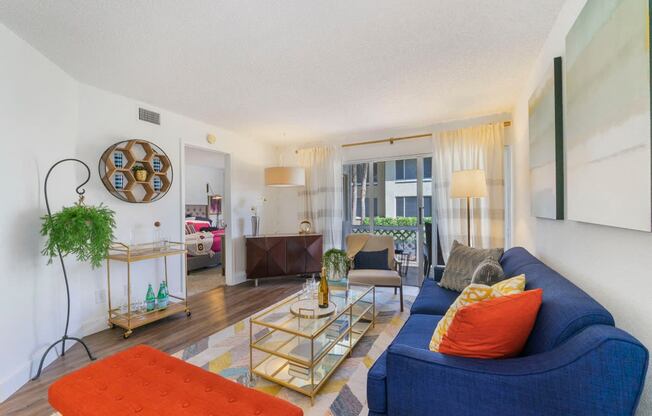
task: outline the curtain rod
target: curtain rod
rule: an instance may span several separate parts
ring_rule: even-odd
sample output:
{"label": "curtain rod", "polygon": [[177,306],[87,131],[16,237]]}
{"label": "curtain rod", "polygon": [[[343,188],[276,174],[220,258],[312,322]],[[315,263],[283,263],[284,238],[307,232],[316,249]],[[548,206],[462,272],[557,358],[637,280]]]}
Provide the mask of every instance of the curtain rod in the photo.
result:
{"label": "curtain rod", "polygon": [[[374,144],[384,143],[388,143],[393,144],[399,141],[417,139],[429,137],[432,137],[432,133],[426,133],[428,134],[423,134],[407,136],[399,137],[391,137],[386,139],[382,139],[366,141],[352,143],[342,144],[342,148]],[[502,123],[504,127],[511,127],[511,121],[506,121]]]}

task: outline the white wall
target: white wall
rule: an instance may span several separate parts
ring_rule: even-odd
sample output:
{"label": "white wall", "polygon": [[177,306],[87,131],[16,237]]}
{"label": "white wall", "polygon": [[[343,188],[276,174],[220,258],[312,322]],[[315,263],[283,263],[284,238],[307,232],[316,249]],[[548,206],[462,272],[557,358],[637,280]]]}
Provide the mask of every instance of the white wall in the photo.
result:
{"label": "white wall", "polygon": [[185,190],[186,204],[199,205],[206,205],[208,195],[206,186],[208,183],[211,195],[219,195],[224,196],[225,189],[224,185],[225,175],[225,156],[217,152],[211,152],[191,147],[186,147],[185,152],[185,180],[184,178]]}
{"label": "white wall", "polygon": [[[92,179],[86,187],[88,204],[104,203],[116,212],[117,240],[130,241],[132,230],[153,234],[153,222],[159,220],[166,236],[179,241],[183,236],[181,232],[180,156],[183,142],[214,149],[230,154],[231,174],[227,180],[231,193],[228,231],[233,239],[231,247],[227,247],[227,284],[235,284],[245,279],[244,233],[249,232],[250,207],[257,204],[263,210],[261,202],[264,196],[263,167],[273,163],[273,148],[250,138],[77,82],[0,24],[0,49],[4,53],[0,71],[0,130],[3,136],[3,161],[0,165],[6,200],[1,209],[0,224],[4,232],[4,249],[0,250],[1,278],[6,301],[0,303],[0,332],[5,335],[0,363],[0,400],[3,400],[28,380],[46,347],[62,334],[65,317],[65,295],[60,268],[56,264],[46,267],[46,259],[39,254],[44,242],[39,233],[41,216],[45,214],[42,183],[46,171],[56,160],[67,157],[77,157],[87,162],[91,169]],[[148,204],[132,204],[118,200],[106,191],[98,176],[97,163],[102,151],[115,142],[133,138],[145,138],[159,145],[171,158],[175,176],[171,190],[161,200]],[[106,306],[103,301],[96,304],[95,295],[106,289],[106,276],[104,268],[97,270],[68,258],[72,303],[70,335],[82,336],[106,328]],[[51,181],[51,203],[53,210],[75,202],[75,189],[82,176],[82,170],[72,165],[58,168]],[[161,112],[161,126],[138,121],[138,106]],[[134,275],[149,279],[159,274],[160,265],[145,264],[134,271]],[[172,263],[170,267],[172,279],[181,280],[180,265]],[[215,145],[206,144],[205,138],[208,133],[216,134],[218,140]],[[122,271],[117,267],[111,273],[117,277]],[[122,289],[119,285],[113,293],[119,296]]]}
{"label": "white wall", "polygon": [[[568,0],[562,10],[538,59],[527,84],[513,110],[513,124],[514,136],[513,147],[515,244],[524,246],[598,300],[614,315],[617,326],[628,331],[648,347],[652,347],[652,327],[649,323],[652,315],[652,303],[649,295],[652,291],[652,281],[649,274],[652,269],[652,234],[570,221],[560,221],[537,219],[530,215],[529,162],[528,151],[528,98],[543,78],[543,73],[551,64],[554,56],[563,56],[565,35],[587,0]],[[652,414],[652,379],[649,371],[647,385],[638,414]]]}
{"label": "white wall", "polygon": [[[0,331],[3,335],[2,354],[0,361],[0,400],[4,399],[28,379],[31,359],[40,359],[41,347],[61,336],[65,321],[65,309],[63,280],[57,265],[46,266],[46,259],[39,254],[44,242],[39,235],[40,217],[46,213],[42,190],[43,181],[47,168],[58,159],[75,155],[78,114],[78,85],[74,80],[18,38],[0,23],[0,47],[3,57],[0,67],[0,128],[3,148],[0,169],[3,185],[4,202],[0,206],[0,227],[3,231],[0,280],[4,295],[0,307]],[[61,166],[51,181],[51,203],[53,208],[59,207],[66,201],[73,201],[75,196],[74,188],[63,186],[74,183],[74,164]],[[71,282],[75,285],[79,280],[78,268],[71,268]],[[72,327],[79,326],[79,318],[73,316]],[[71,307],[78,307],[77,296]]]}
{"label": "white wall", "polygon": [[185,181],[186,189],[186,204],[193,205],[206,205],[208,194],[206,190],[206,184],[208,184],[212,194],[224,195],[224,169],[205,166],[186,164],[186,177]]}

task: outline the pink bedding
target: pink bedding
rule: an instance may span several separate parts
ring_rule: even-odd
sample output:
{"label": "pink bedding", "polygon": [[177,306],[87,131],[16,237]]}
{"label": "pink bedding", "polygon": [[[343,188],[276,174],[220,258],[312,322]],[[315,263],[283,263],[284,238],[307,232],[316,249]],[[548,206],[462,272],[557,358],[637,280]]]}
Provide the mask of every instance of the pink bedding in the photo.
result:
{"label": "pink bedding", "polygon": [[202,231],[201,230],[201,228],[207,227],[211,227],[212,226],[210,222],[204,221],[190,220],[186,220],[186,224],[192,224],[196,232]]}
{"label": "pink bedding", "polygon": [[[216,252],[221,252],[221,236],[224,235],[224,229],[218,229],[220,230],[210,231],[213,235],[212,251],[218,253]],[[199,232],[202,228],[207,227],[211,227],[211,223],[204,221],[190,220],[186,220],[186,224],[192,224],[196,232]]]}

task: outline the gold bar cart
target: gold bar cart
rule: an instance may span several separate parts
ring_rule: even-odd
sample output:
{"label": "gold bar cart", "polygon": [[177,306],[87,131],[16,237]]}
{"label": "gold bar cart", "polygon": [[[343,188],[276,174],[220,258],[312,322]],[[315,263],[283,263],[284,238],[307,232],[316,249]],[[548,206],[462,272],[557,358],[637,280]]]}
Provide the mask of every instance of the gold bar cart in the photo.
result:
{"label": "gold bar cart", "polygon": [[[185,276],[185,289],[184,298],[169,294],[170,299],[166,308],[149,311],[137,310],[132,310],[131,275],[131,264],[140,261],[163,258],[164,264],[164,278],[168,288],[168,265],[167,257],[175,255],[182,255],[186,265],[185,270],[187,270],[187,251],[184,243],[176,242],[149,243],[132,246],[117,242],[111,244],[107,258],[107,284],[108,306],[108,323],[111,328],[117,326],[125,329],[124,338],[128,338],[132,333],[134,329],[174,314],[185,312],[188,317],[192,316],[187,301],[187,272]],[[125,263],[127,268],[127,299],[126,312],[121,312],[121,307],[113,308],[111,297],[111,281],[110,264],[112,260]]]}

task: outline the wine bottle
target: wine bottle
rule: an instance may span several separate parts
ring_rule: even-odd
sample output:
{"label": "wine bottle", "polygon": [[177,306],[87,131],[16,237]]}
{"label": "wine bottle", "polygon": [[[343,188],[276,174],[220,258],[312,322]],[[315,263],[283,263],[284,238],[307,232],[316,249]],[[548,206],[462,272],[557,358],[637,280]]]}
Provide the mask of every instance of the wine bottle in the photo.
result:
{"label": "wine bottle", "polygon": [[151,284],[148,284],[148,288],[145,301],[146,305],[146,310],[149,311],[153,311],[155,308],[156,299],[154,293],[153,289]]}
{"label": "wine bottle", "polygon": [[318,292],[318,306],[321,308],[328,308],[329,304],[329,290],[326,275],[326,268],[322,268],[320,282]]}

